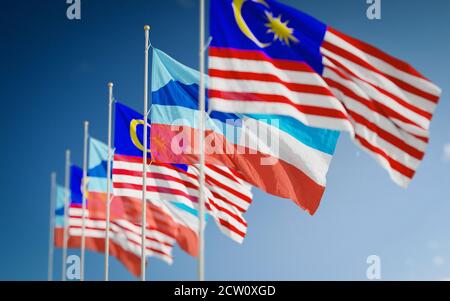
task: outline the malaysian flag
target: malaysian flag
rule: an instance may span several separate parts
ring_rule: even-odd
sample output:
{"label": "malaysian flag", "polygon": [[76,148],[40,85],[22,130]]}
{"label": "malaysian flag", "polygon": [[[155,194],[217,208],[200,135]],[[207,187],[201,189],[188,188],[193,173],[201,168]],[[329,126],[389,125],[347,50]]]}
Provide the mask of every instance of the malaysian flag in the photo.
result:
{"label": "malaysian flag", "polygon": [[[141,273],[141,226],[124,219],[112,219],[110,223],[110,254],[118,259],[134,276],[138,277]],[[70,201],[68,215],[68,248],[81,248],[82,224],[83,220],[82,216],[82,196],[81,191],[82,169],[76,166],[71,166]],[[169,264],[173,264],[172,249],[176,239],[166,233],[154,228],[150,228],[146,230],[146,256],[150,256],[158,258]],[[92,213],[88,210],[85,211],[85,237],[86,249],[97,252],[104,253],[105,247],[106,221],[104,217],[99,217],[100,215],[98,211]],[[88,209],[89,207],[89,198],[88,200]]]}
{"label": "malaysian flag", "polygon": [[441,92],[439,88],[408,64],[366,43],[348,36],[334,29],[306,14],[273,0],[212,0],[210,8],[210,33],[213,39],[209,52],[209,102],[213,110],[241,113],[286,115],[295,118],[308,126],[348,131],[359,146],[370,153],[389,173],[393,181],[404,188],[408,185],[423,158],[429,139],[430,122]]}
{"label": "malaysian flag", "polygon": [[[142,115],[119,103],[116,103],[115,134],[115,152],[113,166],[113,177],[114,197],[127,198],[126,211],[134,207],[135,214],[129,214],[139,218],[140,202],[142,195],[142,146],[141,139],[143,131]],[[248,209],[252,199],[251,186],[225,167],[207,166],[205,171],[207,187],[206,192],[206,208],[224,234],[238,242],[242,242],[246,234],[247,224],[243,217],[243,213]],[[152,204],[165,203],[163,207],[167,207],[172,201],[181,204],[187,209],[197,211],[199,185],[198,181],[199,169],[194,165],[181,165],[153,162],[149,159],[147,178],[147,200]],[[182,233],[198,233],[198,224],[186,223],[176,220]],[[189,243],[189,238],[184,240]]]}
{"label": "malaysian flag", "polygon": [[[317,209],[326,187],[326,178],[339,135],[337,131],[308,127],[293,118],[275,115],[238,115],[212,111],[205,117],[205,148],[206,162],[215,166],[224,166],[224,170],[228,170],[228,174],[234,173],[235,178],[250,183],[268,193],[292,200],[313,215]],[[198,128],[199,111],[198,107],[199,72],[182,64],[160,50],[153,49],[152,103],[151,118],[152,123],[151,140],[152,157],[159,162],[194,164],[198,162],[198,136],[200,132]],[[234,203],[243,210],[248,206],[245,202]],[[233,201],[239,201],[238,197]]]}
{"label": "malaysian flag", "polygon": [[[154,243],[167,244],[167,237],[179,241],[181,246],[185,251],[193,256],[197,256],[197,237],[196,237],[198,221],[195,212],[190,211],[174,203],[159,201],[151,202],[147,207],[147,217],[148,231],[159,234],[151,238]],[[90,137],[89,146],[88,193],[88,200],[89,218],[97,220],[106,220],[106,202],[108,146],[105,143]],[[126,221],[131,221],[135,226],[139,225],[141,216],[140,212],[141,206],[140,199],[135,198],[123,195],[111,195],[112,199],[110,209],[110,220],[114,222],[119,221],[123,224]],[[154,255],[167,259],[170,263],[172,260],[169,255],[162,250],[153,248]]]}

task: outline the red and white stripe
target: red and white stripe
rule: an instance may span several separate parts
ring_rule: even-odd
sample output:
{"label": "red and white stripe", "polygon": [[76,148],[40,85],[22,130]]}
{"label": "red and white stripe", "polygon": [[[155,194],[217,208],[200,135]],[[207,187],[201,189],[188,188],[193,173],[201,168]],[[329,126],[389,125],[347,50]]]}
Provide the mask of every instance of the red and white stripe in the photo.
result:
{"label": "red and white stripe", "polygon": [[[237,175],[225,167],[207,166],[205,171],[207,187],[206,194],[207,198],[206,207],[208,211],[214,218],[222,232],[238,242],[242,242],[246,234],[247,224],[243,216],[250,204],[252,199],[251,186],[245,182]],[[152,163],[148,168],[147,179],[147,198],[151,203],[159,200],[168,201],[175,201],[186,205],[192,208],[197,208],[198,198],[198,181],[199,169],[191,164],[186,172],[170,164]],[[142,158],[115,155],[113,165],[113,181],[114,195],[120,197],[140,198],[142,194]],[[191,229],[195,226],[190,224]]]}
{"label": "red and white stripe", "polygon": [[[139,257],[141,253],[141,226],[126,220],[111,220],[110,225],[110,235],[111,243],[119,244],[125,251]],[[175,239],[162,232],[155,229],[147,229],[146,234],[146,256],[151,256],[156,257],[170,264],[173,263],[172,251]],[[85,222],[85,238],[104,239],[105,237],[106,221],[103,219],[91,218],[87,212]],[[74,207],[69,208],[69,237],[81,237],[82,233],[82,209]],[[102,251],[103,250],[92,250],[94,251]]]}
{"label": "red and white stripe", "polygon": [[303,62],[296,62],[278,59],[272,59],[261,51],[253,50],[242,50],[211,47],[209,51],[209,75],[208,100],[213,110],[225,112],[275,114],[290,116],[299,120],[306,125],[326,128],[330,126],[334,129],[351,131],[352,127],[342,104],[332,93],[323,79],[310,66]]}
{"label": "red and white stripe", "polygon": [[441,92],[439,88],[406,63],[392,57],[365,43],[349,37],[329,27],[321,47],[324,69],[322,77],[305,63],[270,58],[261,51],[253,51],[218,48],[210,48],[209,59],[209,100],[213,110],[228,112],[247,113],[276,114],[291,116],[310,126],[349,131],[356,143],[373,155],[388,171],[392,179],[402,187],[406,187],[412,178],[423,157],[428,142],[430,122]]}
{"label": "red and white stripe", "polygon": [[437,86],[424,77],[411,66],[379,50],[368,44],[345,35],[329,27],[321,49],[324,67],[323,77],[335,95],[343,104],[354,129],[354,140],[364,149],[374,156],[389,172],[392,179],[401,186],[406,187],[409,183],[424,156],[429,137],[429,128],[432,117],[437,105],[441,91]]}

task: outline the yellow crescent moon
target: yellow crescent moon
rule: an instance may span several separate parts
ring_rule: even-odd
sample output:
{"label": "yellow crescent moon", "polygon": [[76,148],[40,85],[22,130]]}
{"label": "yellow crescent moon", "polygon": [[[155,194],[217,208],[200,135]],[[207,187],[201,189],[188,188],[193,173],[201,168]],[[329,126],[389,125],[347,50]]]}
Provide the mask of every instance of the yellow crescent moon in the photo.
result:
{"label": "yellow crescent moon", "polygon": [[[261,48],[265,48],[271,45],[271,43],[263,43],[258,40],[250,29],[242,15],[242,8],[243,4],[248,0],[233,0],[233,1],[232,5],[235,19],[238,26],[245,36],[249,38],[252,41],[258,46]],[[266,0],[251,0],[257,3],[259,3],[267,7],[268,7],[268,4],[264,1]]]}
{"label": "yellow crescent moon", "polygon": [[[133,119],[130,123],[130,137],[132,141],[132,142],[139,150],[144,151],[144,147],[137,136],[136,129],[138,125],[145,125],[144,120]],[[151,153],[151,150],[147,150],[148,153]]]}

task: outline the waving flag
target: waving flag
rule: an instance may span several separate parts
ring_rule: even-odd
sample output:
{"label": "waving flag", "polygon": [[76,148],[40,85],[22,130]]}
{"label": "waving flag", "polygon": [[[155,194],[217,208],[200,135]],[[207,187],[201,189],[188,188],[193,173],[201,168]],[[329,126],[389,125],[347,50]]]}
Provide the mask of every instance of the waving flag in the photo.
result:
{"label": "waving flag", "polygon": [[64,228],[65,220],[64,222],[65,214],[64,216],[65,208],[65,188],[58,185],[56,189],[56,195],[55,214],[55,218],[54,239],[54,243],[55,247],[59,248],[63,248]]}
{"label": "waving flag", "polygon": [[[143,126],[142,115],[117,102],[116,105],[115,152],[113,167],[113,179],[114,195],[134,200],[128,202],[127,208],[135,208],[134,216],[139,216],[140,200],[142,193],[142,142]],[[206,208],[212,216],[223,233],[238,242],[242,242],[246,232],[247,224],[242,215],[248,208],[252,197],[250,185],[246,184],[227,169],[221,167],[209,166],[206,172],[206,183],[208,183]],[[196,210],[198,201],[198,168],[192,165],[175,165],[150,161],[153,157],[149,159],[147,179],[147,198],[150,204],[156,205],[170,212],[175,208],[167,202],[176,202],[191,210]],[[180,221],[174,220],[178,225],[178,231],[185,234],[181,236],[195,237],[195,240],[183,240],[191,246],[186,246],[197,254],[197,248],[198,218],[195,223],[190,222],[186,225]],[[137,204],[134,206],[128,205],[132,203]]]}
{"label": "waving flag", "polygon": [[88,171],[87,173],[88,177],[87,187],[88,193],[87,197],[89,201],[88,204],[92,212],[93,206],[102,206],[106,209],[105,205],[106,201],[107,179],[107,162],[108,146],[102,142],[94,138],[90,137],[89,140],[89,148]]}
{"label": "waving flag", "polygon": [[[131,273],[137,277],[141,274],[141,227],[138,225],[124,219],[116,219],[111,220],[110,235],[110,254],[118,259]],[[82,223],[81,193],[82,173],[82,169],[76,166],[71,166],[71,199],[68,218],[69,230],[68,246],[71,248],[81,248]],[[105,249],[105,239],[106,221],[104,216],[96,217],[99,211],[92,215],[88,208],[85,217],[85,236],[86,248],[92,251],[104,253]],[[146,232],[146,256],[151,256],[156,257],[170,264],[173,262],[172,251],[175,238],[155,229],[148,229]],[[96,174],[91,171],[91,176]],[[89,209],[89,198],[87,206]],[[91,189],[95,186],[96,185],[91,185]]]}
{"label": "waving flag", "polygon": [[210,103],[212,109],[227,112],[266,114],[279,114],[293,117],[310,126],[349,131],[356,144],[373,156],[389,173],[393,181],[404,188],[408,185],[421,161],[428,143],[430,122],[441,93],[440,89],[408,64],[387,54],[368,44],[348,36],[299,11],[273,0],[212,0],[210,8],[210,33],[213,38],[209,51]]}
{"label": "waving flag", "polygon": [[[246,181],[271,194],[290,199],[312,214],[317,210],[326,185],[326,177],[339,134],[335,131],[307,127],[293,118],[276,115],[248,115],[240,116],[212,111],[206,119],[206,161],[216,167],[221,165],[233,175],[235,181]],[[155,161],[181,163],[198,163],[198,149],[197,141],[198,133],[198,82],[200,76],[198,72],[183,65],[159,50],[153,50],[152,104],[151,117],[152,117],[151,146]],[[244,210],[249,206],[240,200],[236,205]]]}

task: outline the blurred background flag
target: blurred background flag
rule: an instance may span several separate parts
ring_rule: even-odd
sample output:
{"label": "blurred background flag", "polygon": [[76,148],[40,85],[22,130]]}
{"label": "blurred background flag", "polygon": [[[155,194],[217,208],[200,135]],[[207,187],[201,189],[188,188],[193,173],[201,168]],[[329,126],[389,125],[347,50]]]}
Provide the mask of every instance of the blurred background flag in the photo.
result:
{"label": "blurred background flag", "polygon": [[357,145],[373,156],[388,172],[393,181],[404,188],[408,185],[423,158],[429,138],[430,123],[441,93],[440,89],[406,62],[399,60],[368,44],[344,34],[300,11],[273,0],[211,0],[210,11],[210,33],[213,39],[209,52],[209,69],[210,81],[209,98],[212,109],[227,112],[288,115],[310,126],[348,131]]}
{"label": "blurred background flag", "polygon": [[64,216],[65,196],[65,188],[61,186],[57,185],[56,190],[56,194],[55,213],[54,242],[55,247],[59,248],[63,248],[64,225],[64,221],[65,215]]}
{"label": "blurred background flag", "polygon": [[[219,172],[228,170],[227,180],[242,183],[246,181],[268,193],[293,200],[297,204],[312,214],[317,210],[325,188],[327,174],[339,135],[337,131],[311,128],[292,118],[278,115],[236,115],[213,111],[206,118],[206,162]],[[153,54],[152,101],[151,115],[152,119],[151,143],[152,153],[156,161],[178,163],[197,163],[199,151],[195,138],[198,133],[198,92],[199,72],[181,64],[160,50],[155,49]],[[240,211],[246,211],[250,202],[241,197],[229,198]]]}
{"label": "blurred background flag", "polygon": [[[141,229],[139,225],[125,219],[115,219],[111,221],[110,236],[110,255],[115,257],[128,269],[130,273],[137,277],[141,274],[141,264],[140,260],[141,248]],[[69,208],[69,217],[68,219],[69,229],[68,248],[81,248],[82,222],[81,195],[82,169],[76,166],[71,166],[71,200]],[[105,249],[106,221],[103,211],[90,212],[90,194],[88,194],[87,205],[85,238],[86,236],[86,249],[104,254]],[[146,256],[154,256],[170,264],[173,262],[172,253],[174,238],[154,229],[148,229],[146,235]],[[104,206],[95,206],[94,210],[100,208],[104,208]],[[95,141],[100,146],[100,141]]]}
{"label": "blurred background flag", "polygon": [[[142,186],[141,160],[142,156],[142,143],[139,137],[143,136],[142,115],[119,103],[116,103],[115,134],[115,151],[113,167],[113,182],[115,198],[120,196],[134,201],[136,212],[140,210],[139,202]],[[238,242],[242,242],[246,234],[247,224],[242,216],[250,205],[252,197],[251,186],[243,181],[231,171],[223,167],[209,166],[206,168],[207,198],[206,207],[223,233]],[[198,201],[198,180],[199,170],[195,165],[169,164],[153,161],[153,154],[149,160],[149,172],[147,176],[147,197],[150,203],[159,204],[166,202],[177,202],[191,209],[197,209]],[[198,246],[195,242],[195,253],[198,253]],[[186,229],[185,225],[180,224],[181,229]],[[197,225],[195,233],[199,230]],[[134,214],[137,218],[140,214]]]}
{"label": "blurred background flag", "polygon": [[89,203],[99,203],[103,205],[103,207],[106,202],[107,174],[107,160],[108,148],[106,144],[94,138],[90,137],[89,140],[89,148],[88,171],[88,180],[87,187],[88,193]]}

